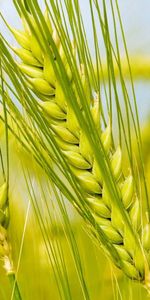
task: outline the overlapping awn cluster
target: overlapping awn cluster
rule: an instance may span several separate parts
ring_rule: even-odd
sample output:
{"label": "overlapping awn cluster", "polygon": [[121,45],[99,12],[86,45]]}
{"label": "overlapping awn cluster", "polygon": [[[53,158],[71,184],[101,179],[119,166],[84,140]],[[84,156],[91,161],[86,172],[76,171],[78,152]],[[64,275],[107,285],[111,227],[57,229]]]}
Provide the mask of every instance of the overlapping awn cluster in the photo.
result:
{"label": "overlapping awn cluster", "polygon": [[[133,177],[130,170],[129,176],[125,178],[122,169],[122,151],[120,147],[115,148],[112,142],[112,135],[110,122],[104,131],[100,125],[100,115],[99,100],[96,96],[91,104],[89,100],[89,106],[95,123],[95,127],[98,132],[107,156],[109,160],[111,169],[113,174],[120,197],[120,200],[123,204],[125,213],[139,241],[140,248],[136,243],[132,235],[128,230],[126,225],[123,221],[122,216],[119,210],[111,199],[107,190],[107,187],[85,134],[80,127],[75,115],[55,75],[52,63],[47,53],[43,53],[39,44],[36,38],[25,21],[23,19],[24,31],[12,30],[15,37],[21,48],[13,48],[14,51],[22,61],[18,66],[27,77],[27,82],[32,90],[39,98],[41,109],[50,122],[57,143],[64,154],[77,180],[85,192],[85,198],[91,212],[95,220],[99,225],[112,245],[116,250],[120,259],[117,264],[130,278],[143,281],[145,277],[145,258],[148,254],[150,248],[149,243],[149,225],[146,226],[144,236],[144,248],[142,244],[143,242],[141,236],[143,233],[141,229],[140,203],[135,189]],[[52,38],[56,44],[70,80],[70,84],[74,84],[73,78],[58,35],[55,29],[51,24],[47,13],[45,17]],[[80,78],[84,86],[86,83],[83,66],[79,66]],[[40,37],[40,33],[31,15],[29,16],[36,32]],[[54,56],[54,63],[56,59]]]}

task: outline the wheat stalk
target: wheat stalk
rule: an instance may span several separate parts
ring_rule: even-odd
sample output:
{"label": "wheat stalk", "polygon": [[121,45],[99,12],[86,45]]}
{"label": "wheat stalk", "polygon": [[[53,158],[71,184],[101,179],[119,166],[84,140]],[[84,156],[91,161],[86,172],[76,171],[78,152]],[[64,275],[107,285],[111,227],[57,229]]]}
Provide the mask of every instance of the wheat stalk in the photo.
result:
{"label": "wheat stalk", "polygon": [[[102,130],[100,123],[101,116],[99,95],[87,103],[91,112],[92,117],[103,147],[116,187],[121,205],[122,211],[118,208],[113,198],[111,198],[107,184],[103,177],[102,172],[98,164],[85,133],[82,129],[70,104],[64,93],[55,73],[54,63],[58,61],[51,60],[48,54],[44,52],[36,37],[37,34],[40,38],[41,34],[33,18],[30,14],[28,16],[34,29],[34,33],[23,18],[24,31],[11,30],[21,47],[12,49],[21,59],[23,63],[19,64],[19,67],[26,76],[28,84],[41,101],[40,106],[41,111],[49,121],[56,141],[65,156],[68,163],[79,184],[85,193],[85,200],[94,219],[96,224],[98,224],[112,247],[116,249],[119,259],[115,261],[116,265],[123,270],[126,275],[131,278],[149,284],[148,279],[149,273],[147,259],[150,252],[150,227],[147,223],[143,231],[141,227],[141,210],[131,169],[126,179],[122,170],[122,150],[120,144],[116,149],[113,143],[111,122],[108,122],[106,129]],[[73,81],[72,74],[57,32],[51,24],[48,14],[46,12],[45,19],[53,40],[58,50],[71,85],[73,86]],[[85,76],[84,65],[80,64],[79,68],[80,80],[86,92],[88,86]],[[126,215],[127,223],[125,221],[122,215]],[[128,224],[129,223],[132,229],[130,232]],[[105,248],[105,244],[101,245]],[[80,105],[80,98],[78,100]]]}

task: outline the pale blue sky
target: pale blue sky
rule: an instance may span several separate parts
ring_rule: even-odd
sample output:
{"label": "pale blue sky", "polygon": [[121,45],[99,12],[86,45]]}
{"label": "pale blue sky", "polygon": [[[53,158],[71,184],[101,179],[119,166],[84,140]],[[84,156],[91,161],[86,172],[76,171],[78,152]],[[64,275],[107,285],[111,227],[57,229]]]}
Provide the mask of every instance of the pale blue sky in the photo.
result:
{"label": "pale blue sky", "polygon": [[[120,8],[125,31],[130,52],[138,51],[148,53],[150,52],[150,36],[149,32],[150,24],[150,1],[144,0],[128,0],[122,1],[124,0],[118,0]],[[15,10],[12,0],[0,0],[0,10],[2,11],[6,18],[13,26],[19,27],[19,19]],[[80,0],[86,26],[89,32],[89,38],[92,37],[92,34],[90,18],[88,7],[88,0]],[[0,28],[2,31],[5,30],[0,20]],[[41,4],[44,1],[40,0]],[[110,6],[108,5],[108,11]],[[101,2],[101,0],[98,1]]]}

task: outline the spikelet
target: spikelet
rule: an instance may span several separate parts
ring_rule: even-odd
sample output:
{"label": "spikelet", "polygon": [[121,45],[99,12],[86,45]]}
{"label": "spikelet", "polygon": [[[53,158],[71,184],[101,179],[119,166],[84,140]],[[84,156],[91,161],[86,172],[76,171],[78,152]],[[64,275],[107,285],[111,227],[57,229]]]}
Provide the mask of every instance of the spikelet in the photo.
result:
{"label": "spikelet", "polygon": [[[44,54],[33,33],[31,33],[29,27],[24,25],[25,32],[14,31],[14,35],[22,48],[13,50],[22,60],[20,67],[23,73],[27,75],[27,79],[34,92],[37,93],[41,101],[46,100],[39,105],[50,122],[54,135],[56,141],[64,154],[69,165],[79,184],[85,192],[85,201],[95,221],[99,226],[117,253],[121,262],[115,261],[116,265],[120,267],[128,277],[140,281],[144,281],[145,271],[145,253],[150,252],[150,227],[145,227],[144,232],[143,246],[145,250],[141,250],[141,236],[139,232],[140,228],[140,207],[139,200],[136,194],[133,177],[131,171],[129,176],[125,179],[122,170],[122,150],[119,144],[116,149],[112,144],[112,132],[111,123],[109,122],[104,130],[101,129],[100,122],[100,113],[99,98],[97,97],[91,101],[88,98],[88,103],[95,125],[106,155],[110,163],[110,168],[116,187],[122,209],[132,229],[133,230],[129,230],[129,225],[125,224],[120,210],[115,201],[111,197],[108,190],[107,184],[103,179],[102,172],[93,152],[85,133],[79,125],[75,115],[62,88],[57,80],[53,66],[58,61],[54,58],[53,63],[46,52]],[[52,37],[56,45],[65,67],[68,78],[73,87],[72,75],[56,30],[51,25],[51,21],[46,21]],[[88,88],[83,65],[81,64],[79,72],[81,81],[83,86],[88,95]],[[77,99],[81,109],[82,110],[80,99]],[[134,240],[136,235],[139,244]],[[34,23],[35,31],[39,31]]]}
{"label": "spikelet", "polygon": [[20,48],[12,47],[12,49],[16,54],[24,63],[25,64],[31,66],[29,65],[33,66],[40,67],[42,66],[40,62],[32,55],[31,51],[27,50],[24,48]]}

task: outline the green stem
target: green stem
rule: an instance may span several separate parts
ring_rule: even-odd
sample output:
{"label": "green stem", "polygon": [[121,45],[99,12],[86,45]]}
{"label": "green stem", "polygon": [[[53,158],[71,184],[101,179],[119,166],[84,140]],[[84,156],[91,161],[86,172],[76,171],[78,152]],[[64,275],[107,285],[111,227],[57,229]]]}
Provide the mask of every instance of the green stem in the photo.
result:
{"label": "green stem", "polygon": [[8,276],[12,289],[12,293],[11,300],[22,300],[21,294],[20,293],[18,284],[16,278],[15,273],[9,273]]}
{"label": "green stem", "polygon": [[27,11],[30,13],[30,10],[26,0],[23,0],[24,5]]}

